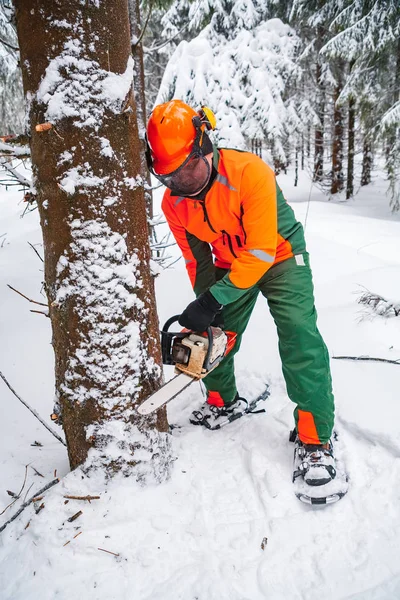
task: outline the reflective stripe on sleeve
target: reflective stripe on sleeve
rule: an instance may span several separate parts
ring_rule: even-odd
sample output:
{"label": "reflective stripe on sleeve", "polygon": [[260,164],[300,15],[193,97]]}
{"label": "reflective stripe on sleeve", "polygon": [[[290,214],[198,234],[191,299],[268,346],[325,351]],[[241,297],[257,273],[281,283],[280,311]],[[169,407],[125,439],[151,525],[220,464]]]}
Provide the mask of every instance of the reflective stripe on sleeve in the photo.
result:
{"label": "reflective stripe on sleeve", "polygon": [[262,250],[254,249],[252,250],[248,250],[249,253],[253,255],[257,258],[265,262],[271,263],[275,261],[275,256],[269,254]]}

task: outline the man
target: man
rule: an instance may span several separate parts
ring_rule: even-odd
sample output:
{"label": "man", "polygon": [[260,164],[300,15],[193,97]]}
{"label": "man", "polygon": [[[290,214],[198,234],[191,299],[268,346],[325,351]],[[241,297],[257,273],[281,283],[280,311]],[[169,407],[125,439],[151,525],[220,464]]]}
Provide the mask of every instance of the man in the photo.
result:
{"label": "man", "polygon": [[331,438],[334,419],[334,403],[328,353],[316,323],[312,278],[302,225],[296,219],[276,182],[273,170],[256,155],[236,150],[215,148],[206,132],[215,127],[215,118],[211,110],[204,107],[198,112],[178,99],[155,107],[148,122],[147,133],[148,144],[147,155],[150,170],[166,187],[162,207],[170,228],[183,254],[190,279],[197,299],[190,303],[180,316],[180,324],[189,329],[203,332],[209,326],[223,323],[226,329],[238,333],[235,348],[204,380],[207,391],[207,402],[225,413],[239,400],[234,373],[234,355],[239,349],[242,336],[260,292],[266,299],[277,328],[283,372],[289,397],[296,405],[294,413],[301,463],[301,474],[308,485],[322,485],[330,482],[336,475]]}

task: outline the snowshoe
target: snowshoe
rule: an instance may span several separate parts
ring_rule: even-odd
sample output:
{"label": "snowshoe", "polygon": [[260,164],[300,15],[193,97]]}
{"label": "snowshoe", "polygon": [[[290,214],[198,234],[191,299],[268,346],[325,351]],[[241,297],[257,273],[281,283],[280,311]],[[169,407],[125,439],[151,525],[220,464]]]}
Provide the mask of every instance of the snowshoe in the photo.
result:
{"label": "snowshoe", "polygon": [[205,403],[200,410],[193,411],[190,419],[190,423],[203,426],[210,430],[216,430],[238,419],[247,414],[257,414],[265,412],[265,408],[257,409],[257,405],[268,397],[270,393],[268,385],[265,390],[258,396],[250,402],[238,395],[234,401],[229,405],[220,407]]}
{"label": "snowshoe", "polygon": [[[332,439],[325,445],[307,444],[302,443],[295,430],[291,433],[290,440],[295,442],[293,476],[293,482],[295,489],[295,494],[300,501],[309,504],[317,504],[321,505],[334,503],[341,499],[348,491],[348,477],[342,463],[335,457]],[[332,437],[337,441],[337,434]]]}

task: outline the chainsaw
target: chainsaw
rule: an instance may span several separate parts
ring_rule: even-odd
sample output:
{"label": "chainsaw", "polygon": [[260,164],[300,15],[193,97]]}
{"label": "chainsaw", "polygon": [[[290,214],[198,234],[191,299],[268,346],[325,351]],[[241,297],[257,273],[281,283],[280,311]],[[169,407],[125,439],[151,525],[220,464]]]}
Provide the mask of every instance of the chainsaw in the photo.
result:
{"label": "chainsaw", "polygon": [[185,329],[179,332],[168,331],[171,325],[179,320],[180,315],[175,315],[168,320],[161,331],[161,343],[163,364],[175,366],[175,376],[144,401],[138,408],[139,415],[148,415],[159,409],[174,398],[195,381],[202,379],[218,366],[223,359],[233,349],[238,334],[231,332],[226,332],[218,327],[209,327],[206,332],[200,333]]}

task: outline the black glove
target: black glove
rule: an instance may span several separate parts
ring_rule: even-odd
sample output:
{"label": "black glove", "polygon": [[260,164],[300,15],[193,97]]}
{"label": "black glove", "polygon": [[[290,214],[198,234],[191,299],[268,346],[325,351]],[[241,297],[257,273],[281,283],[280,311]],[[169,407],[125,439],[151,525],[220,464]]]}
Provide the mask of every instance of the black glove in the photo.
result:
{"label": "black glove", "polygon": [[212,327],[218,327],[222,329],[224,329],[225,326],[224,321],[224,317],[223,308],[221,308],[216,314],[215,318],[214,319],[211,324]]}
{"label": "black glove", "polygon": [[194,331],[203,332],[209,327],[214,320],[219,310],[222,309],[222,305],[217,301],[209,290],[199,296],[196,300],[190,303],[182,313],[178,321],[180,325]]}

